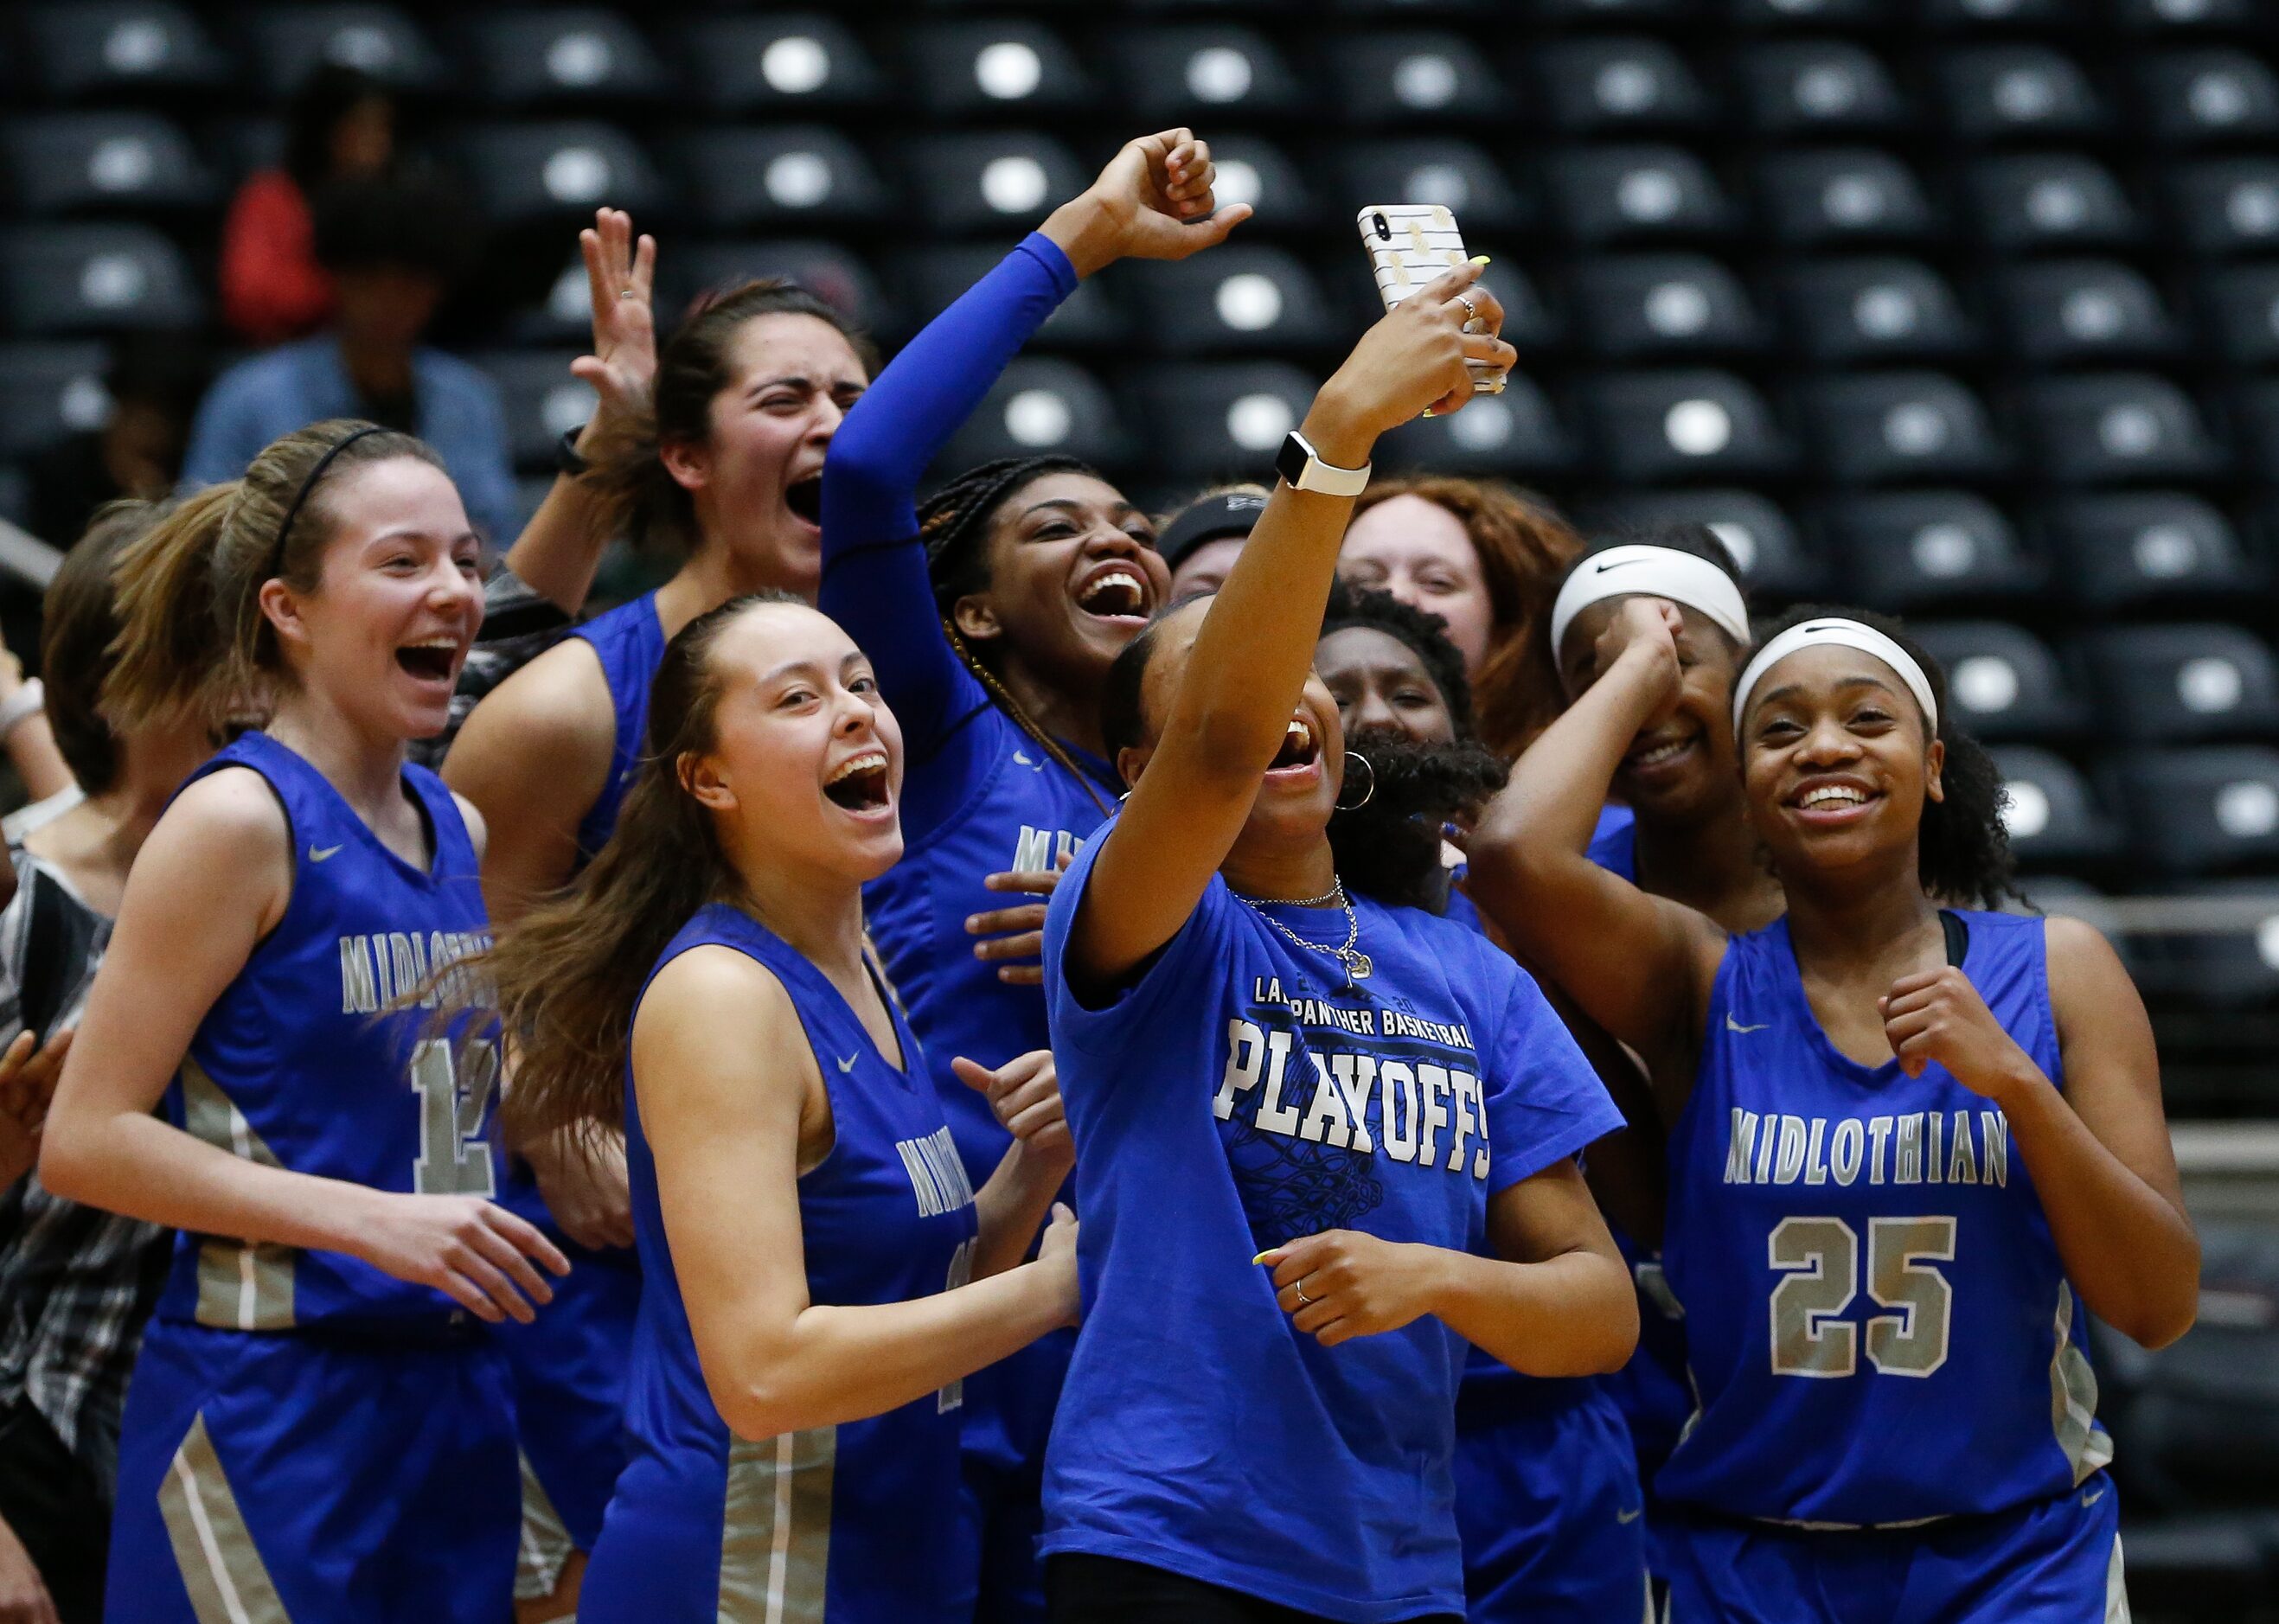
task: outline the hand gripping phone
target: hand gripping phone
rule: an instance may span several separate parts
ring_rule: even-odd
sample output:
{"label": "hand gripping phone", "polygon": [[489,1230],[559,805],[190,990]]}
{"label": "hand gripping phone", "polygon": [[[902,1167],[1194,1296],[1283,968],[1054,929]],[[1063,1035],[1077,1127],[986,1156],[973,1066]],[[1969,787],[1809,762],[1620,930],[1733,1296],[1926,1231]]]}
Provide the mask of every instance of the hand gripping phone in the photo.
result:
{"label": "hand gripping phone", "polygon": [[[1356,216],[1357,227],[1371,258],[1376,281],[1386,310],[1468,260],[1462,234],[1451,210],[1441,204],[1376,204],[1363,207]],[[1469,363],[1476,394],[1500,394],[1505,386],[1506,373],[1479,362]]]}

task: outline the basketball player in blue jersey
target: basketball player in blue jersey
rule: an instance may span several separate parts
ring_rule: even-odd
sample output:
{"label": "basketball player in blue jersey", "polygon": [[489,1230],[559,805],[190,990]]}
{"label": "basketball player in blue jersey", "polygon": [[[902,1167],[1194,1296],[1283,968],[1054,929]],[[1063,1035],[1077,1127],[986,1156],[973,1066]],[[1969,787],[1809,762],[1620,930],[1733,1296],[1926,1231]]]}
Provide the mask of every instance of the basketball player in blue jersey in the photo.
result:
{"label": "basketball player in blue jersey", "polygon": [[[1343,529],[1377,435],[1428,410],[1455,410],[1472,395],[1467,357],[1508,366],[1498,307],[1464,265],[1379,321],[1324,387],[1278,465],[1284,478],[1222,591],[1153,621],[1112,670],[1102,722],[1131,798],[1078,857],[1049,904],[1045,958],[1053,1039],[1076,1142],[1086,1315],[1047,1456],[1045,1552],[1051,1615],[1059,1621],[1396,1620],[1460,1616],[1465,1599],[1450,1466],[1464,1338],[1535,1375],[1580,1375],[1619,1366],[1637,1335],[1630,1284],[1573,1158],[1622,1120],[1532,983],[1475,932],[1423,910],[1347,892],[1326,831],[1347,767],[1335,702],[1308,673]],[[1422,857],[1436,871],[1439,843],[1426,831]]]}
{"label": "basketball player in blue jersey", "polygon": [[863,656],[841,630],[803,603],[780,596],[736,601],[697,617],[669,644],[653,685],[644,758],[612,840],[568,894],[528,912],[481,964],[518,1056],[510,1109],[539,1131],[577,1132],[613,1117],[623,1122],[644,1281],[625,1411],[633,1458],[617,1484],[582,1590],[579,1618],[595,1624],[953,1624],[971,1610],[947,1579],[960,1568],[959,1380],[1074,1317],[1073,1222],[1055,1223],[1034,1262],[1022,1263],[1071,1161],[1047,1055],[964,1071],[1009,1122],[1010,1147],[978,1192],[968,1183],[920,1052],[865,954],[861,888],[898,857],[902,739]]}
{"label": "basketball player in blue jersey", "polygon": [[[1642,1498],[1630,1433],[1605,1379],[1533,1380],[1474,1349],[1457,1398],[1456,1515],[1463,1546],[1467,1615],[1471,1624],[1628,1624],[1644,1614],[1647,1595]],[[1382,591],[1334,586],[1314,664],[1338,709],[1349,760],[1365,759],[1376,784],[1430,783],[1446,787],[1433,818],[1408,828],[1373,818],[1377,796],[1332,817],[1330,831],[1341,879],[1365,891],[1364,867],[1417,839],[1437,843],[1441,818],[1470,816],[1505,780],[1505,764],[1477,739],[1462,655],[1434,617]],[[1444,905],[1449,917],[1481,929],[1469,900],[1452,888]],[[1449,869],[1426,869],[1444,884]]]}
{"label": "basketball player in blue jersey", "polygon": [[[483,866],[486,895],[501,925],[574,876],[610,837],[638,756],[652,678],[668,638],[697,616],[740,592],[777,586],[811,595],[816,582],[819,478],[825,448],[870,375],[868,342],[833,308],[787,283],[754,283],[719,296],[682,324],[655,356],[626,344],[590,376],[619,419],[590,440],[595,464],[573,483],[604,532],[686,553],[681,569],[660,588],[594,618],[502,683],[471,715],[443,766],[447,780],[482,811],[495,833]],[[504,1175],[503,1200],[549,1233],[579,1265],[548,1317],[506,1337],[517,1378],[528,1509],[520,1617],[526,1624],[568,1616],[622,1455],[622,1391],[640,1282],[620,1151],[606,1145],[595,1157],[560,1137],[539,1144],[516,1142]],[[628,260],[621,223],[589,264],[597,295],[614,290],[646,307],[654,257],[649,245]]]}
{"label": "basketball player in blue jersey", "polygon": [[1682,617],[1666,600],[1629,598],[1593,647],[1596,680],[1524,758],[1473,843],[1472,893],[1612,1033],[1646,1053],[1691,1056],[1653,1077],[1670,1131],[1667,1274],[1682,1305],[1698,1408],[1657,1483],[1680,1517],[1668,1543],[1673,1620],[2047,1624],[2126,1617],[2106,1435],[2097,1425],[2082,1306],[2147,1347],[2181,1336],[2196,1313],[2198,1256],[2160,1109],[2157,1061],[2142,1002],[2107,944],[2078,922],[1939,907],[1938,899],[1997,900],[2009,874],[1992,762],[1946,718],[1941,674],[1889,621],[1807,609],[1771,628],[1735,685],[1733,716],[1748,814],[1787,899],[1784,916],[1740,936],[1684,905],[1644,892],[1582,855],[1592,816],[1617,766],[1678,697]]}
{"label": "basketball player in blue jersey", "polygon": [[[1168,577],[1146,517],[1086,466],[1065,456],[1005,460],[970,471],[917,506],[918,479],[1025,341],[1086,276],[1120,257],[1182,258],[1223,239],[1249,210],[1212,210],[1213,170],[1207,145],[1176,129],[1128,143],[1098,179],[909,343],[850,415],[824,464],[822,605],[867,651],[908,737],[909,768],[902,815],[909,854],[867,891],[871,931],[925,1049],[970,1179],[979,1184],[1004,1154],[1008,1138],[985,1103],[948,1069],[953,1054],[997,1065],[1047,1041],[1037,956],[1041,903],[1008,903],[1005,891],[1048,889],[1060,867],[1107,816],[1122,789],[1100,743],[1099,692],[1111,662],[1167,594]],[[1042,1455],[1070,1340],[1060,1337],[982,1373],[967,1386],[964,1421],[981,1570],[961,1580],[986,1624],[1042,1618],[1036,1545]]]}
{"label": "basketball player in blue jersey", "polygon": [[492,1052],[422,1041],[414,1001],[487,939],[478,874],[481,824],[433,775],[404,764],[405,743],[444,726],[454,679],[480,622],[479,542],[439,459],[416,439],[366,424],[327,421],[274,441],[238,481],[191,496],[123,557],[117,579],[123,632],[104,705],[121,729],[186,716],[216,728],[257,707],[267,718],[201,768],[157,823],[128,878],[113,938],[48,1122],[41,1176],[56,1193],[180,1230],[172,1272],[142,1346],[123,1423],[106,1616],[121,1622],[288,1617],[495,1624],[510,1605],[518,1503],[510,1393],[502,1360],[478,1321],[529,1320],[568,1264],[537,1230],[495,1203],[487,1134],[495,1071]]}
{"label": "basketball player in blue jersey", "polygon": [[[1643,890],[1692,907],[1737,935],[1764,927],[1784,908],[1778,882],[1763,866],[1746,808],[1731,723],[1731,688],[1753,640],[1746,596],[1729,553],[1715,534],[1697,524],[1593,541],[1562,576],[1545,624],[1544,652],[1569,703],[1588,689],[1596,674],[1595,648],[1623,599],[1643,595],[1668,600],[1678,611],[1679,690],[1672,704],[1633,740],[1609,786],[1623,803],[1602,815],[1588,850],[1592,859]],[[1647,1496],[1650,1566],[1661,1574],[1658,1533],[1664,1518],[1650,1487],[1694,1406],[1685,1373],[1683,1328],[1660,1262],[1660,1222],[1616,1229],[1640,1284],[1640,1352],[1609,1384],[1629,1423]],[[1661,1159],[1635,1169],[1656,1188],[1644,1211],[1661,1209]],[[1687,1069],[1690,1056],[1684,1053],[1647,1057],[1649,1063]],[[1601,1176],[1615,1171],[1616,1159],[1601,1155],[1595,1167]]]}

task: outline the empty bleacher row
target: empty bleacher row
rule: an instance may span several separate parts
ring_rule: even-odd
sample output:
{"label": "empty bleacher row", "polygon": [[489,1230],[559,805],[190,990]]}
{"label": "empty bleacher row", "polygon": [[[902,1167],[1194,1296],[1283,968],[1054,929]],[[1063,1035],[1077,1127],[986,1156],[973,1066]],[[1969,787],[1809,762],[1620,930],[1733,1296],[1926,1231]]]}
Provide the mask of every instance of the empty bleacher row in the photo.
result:
{"label": "empty bleacher row", "polygon": [[[1907,614],[1953,673],[1955,698],[2014,781],[2013,836],[2029,868],[2119,891],[2236,886],[2279,873],[2279,674],[2269,640],[2279,534],[2279,81],[2265,0],[1132,0],[1121,5],[930,4],[799,12],[708,6],[263,4],[212,8],[108,0],[25,7],[0,26],[0,155],[12,211],[0,237],[0,512],[16,465],[101,414],[105,337],[208,322],[211,225],[232,185],[275,152],[275,111],[317,61],[349,60],[425,101],[429,140],[501,233],[559,233],[550,270],[487,326],[472,353],[503,385],[533,494],[587,399],[566,372],[587,322],[567,226],[603,202],[659,230],[666,306],[731,275],[794,273],[895,341],[951,298],[1133,128],[1189,120],[1213,136],[1226,193],[1260,210],[1229,247],[1186,264],[1118,266],[1070,302],[950,449],[948,462],[1046,448],[1091,456],[1151,501],[1260,468],[1376,301],[1350,221],[1369,201],[1448,202],[1492,268],[1523,365],[1506,395],[1394,436],[1383,463],[1525,479],[1595,525],[1709,520],[1769,598],[1846,597]],[[2177,977],[2244,1000],[2279,996],[2279,931],[2209,939],[2232,978],[2176,946]]]}

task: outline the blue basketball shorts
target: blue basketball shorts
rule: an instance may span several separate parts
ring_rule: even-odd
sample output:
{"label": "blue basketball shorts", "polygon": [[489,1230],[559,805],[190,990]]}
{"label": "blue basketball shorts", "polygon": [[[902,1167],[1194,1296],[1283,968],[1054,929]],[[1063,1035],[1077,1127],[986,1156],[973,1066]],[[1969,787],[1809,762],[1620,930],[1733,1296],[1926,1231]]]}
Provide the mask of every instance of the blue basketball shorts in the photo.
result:
{"label": "blue basketball shorts", "polygon": [[154,1321],[144,1337],[124,1415],[104,1616],[113,1624],[280,1624],[295,1620],[336,1624],[497,1624],[510,1613],[519,1512],[511,1394],[503,1360],[490,1337],[473,1325],[372,1340],[316,1331],[250,1333]]}
{"label": "blue basketball shorts", "polygon": [[1505,1383],[1499,1379],[1485,1395],[1473,1390],[1460,1401],[1454,1470],[1469,1624],[1626,1624],[1646,1617],[1647,1585],[1642,1496],[1628,1429],[1611,1395],[1598,1382]]}
{"label": "blue basketball shorts", "polygon": [[1041,1483],[1044,1452],[1077,1335],[1070,1329],[1055,1333],[963,1379],[961,1424],[963,1550],[970,1554],[975,1570],[951,1582],[973,1590],[975,1624],[1044,1624],[1046,1604],[1038,1543],[1042,1532]]}
{"label": "blue basketball shorts", "polygon": [[1669,1624],[2128,1624],[2116,1492],[2101,1471],[2071,1493],[1999,1513],[1958,1518],[1911,1529],[1820,1531],[1689,1516],[1674,1518],[1665,1552],[1670,1564]]}
{"label": "blue basketball shorts", "polygon": [[592,1551],[613,1487],[626,1459],[623,1404],[641,1287],[641,1274],[630,1250],[592,1251],[569,1240],[549,1224],[545,1231],[572,1263],[570,1275],[552,1282],[555,1295],[529,1325],[510,1322],[496,1329],[514,1383],[522,1463],[524,1529],[516,1594],[533,1597],[551,1594],[572,1551]]}

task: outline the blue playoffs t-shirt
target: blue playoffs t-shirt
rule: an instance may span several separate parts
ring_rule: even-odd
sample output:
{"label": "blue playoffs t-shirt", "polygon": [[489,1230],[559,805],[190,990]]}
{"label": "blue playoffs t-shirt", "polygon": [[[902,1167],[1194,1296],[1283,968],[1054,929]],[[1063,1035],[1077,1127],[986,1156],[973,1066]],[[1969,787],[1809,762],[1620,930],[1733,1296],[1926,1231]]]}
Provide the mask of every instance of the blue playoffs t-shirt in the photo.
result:
{"label": "blue playoffs t-shirt", "polygon": [[[1044,946],[1050,1030],[1077,1150],[1084,1322],[1047,1454],[1044,1552],[1090,1552],[1148,1564],[1352,1624],[1382,1624],[1465,1607],[1451,1475],[1454,1395],[1467,1344],[1436,1318],[1327,1349],[1291,1326],[1256,1252],[1332,1228],[1459,1250],[1484,1251],[1489,1196],[1577,1153],[1622,1120],[1567,1032],[1523,971],[1465,927],[1420,911],[1355,900],[1370,977],[1349,988],[1336,959],[1294,946],[1215,876],[1190,919],[1140,977],[1097,1008],[1078,1002],[1063,973],[1068,933],[1113,820],[1081,853],[1049,906]],[[1347,928],[1342,912],[1279,905],[1263,910],[1309,940],[1336,946]]]}

